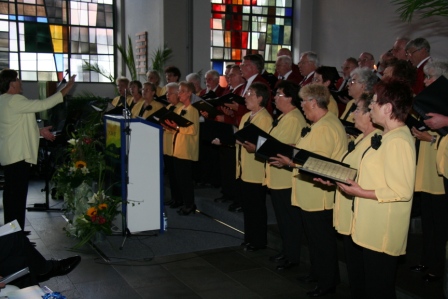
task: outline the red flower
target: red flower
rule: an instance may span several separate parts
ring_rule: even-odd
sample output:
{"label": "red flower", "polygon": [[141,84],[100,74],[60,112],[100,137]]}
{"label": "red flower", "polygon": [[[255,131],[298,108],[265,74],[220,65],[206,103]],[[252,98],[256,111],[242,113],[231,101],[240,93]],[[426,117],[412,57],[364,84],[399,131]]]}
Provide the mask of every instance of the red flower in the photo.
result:
{"label": "red flower", "polygon": [[83,138],[84,143],[87,144],[91,144],[92,143],[92,139],[90,138],[84,137],[86,138]]}
{"label": "red flower", "polygon": [[99,217],[98,223],[100,224],[104,224],[106,221],[106,219],[104,217],[100,216]]}

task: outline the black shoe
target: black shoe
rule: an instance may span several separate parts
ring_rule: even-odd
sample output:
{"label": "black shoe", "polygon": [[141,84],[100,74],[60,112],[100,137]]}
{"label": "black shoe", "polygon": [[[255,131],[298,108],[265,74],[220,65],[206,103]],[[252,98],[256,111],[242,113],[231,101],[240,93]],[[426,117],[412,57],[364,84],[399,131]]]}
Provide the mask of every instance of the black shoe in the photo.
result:
{"label": "black shoe", "polygon": [[313,278],[309,273],[308,275],[297,278],[298,281],[306,283],[313,283],[317,282],[317,279]]}
{"label": "black shoe", "polygon": [[410,267],[410,270],[414,272],[421,273],[425,272],[425,271],[429,268],[423,265],[417,265],[415,266]]}
{"label": "black shoe", "polygon": [[180,207],[181,207],[184,205],[180,202],[174,202],[170,204],[170,208],[174,209]]}
{"label": "black shoe", "polygon": [[249,245],[250,243],[245,241],[241,243],[240,246],[245,247]]}
{"label": "black shoe", "polygon": [[165,202],[164,201],[164,205],[170,205],[174,203],[176,201],[172,200],[170,200]]}
{"label": "black shoe", "polygon": [[336,287],[332,287],[325,289],[325,290],[318,287],[317,286],[314,290],[310,291],[309,290],[306,294],[311,297],[319,297],[324,296],[328,294],[331,294],[335,292]]}
{"label": "black shoe", "polygon": [[286,270],[294,267],[297,266],[297,263],[294,263],[287,260],[285,260],[283,264],[278,265],[276,268],[278,271]]}
{"label": "black shoe", "polygon": [[273,256],[270,256],[269,259],[271,262],[280,262],[286,259],[286,256],[282,253],[280,253]]}
{"label": "black shoe", "polygon": [[185,206],[178,210],[177,213],[180,215],[182,215],[186,216],[190,214],[191,213],[195,214],[196,210],[196,205],[192,205],[194,206],[188,207]]}
{"label": "black shoe", "polygon": [[45,281],[53,277],[65,275],[69,274],[80,262],[82,257],[78,256],[74,256],[64,259],[58,260],[54,260],[52,261],[53,265],[52,269],[47,273],[38,277],[38,281],[41,282]]}
{"label": "black shoe", "polygon": [[231,203],[233,204],[229,205],[228,210],[234,212],[241,212],[242,210],[242,208],[240,204],[238,203]]}
{"label": "black shoe", "polygon": [[434,282],[440,280],[442,277],[438,275],[433,275],[428,273],[428,274],[425,275],[421,278],[426,282]]}
{"label": "black shoe", "polygon": [[230,200],[226,197],[224,196],[223,196],[220,197],[215,199],[214,198],[214,202],[226,202]]}
{"label": "black shoe", "polygon": [[27,236],[31,234],[31,232],[29,231],[23,231],[24,235]]}
{"label": "black shoe", "polygon": [[252,245],[248,244],[245,248],[244,250],[248,252],[253,252],[267,248],[265,247],[267,246],[256,247]]}

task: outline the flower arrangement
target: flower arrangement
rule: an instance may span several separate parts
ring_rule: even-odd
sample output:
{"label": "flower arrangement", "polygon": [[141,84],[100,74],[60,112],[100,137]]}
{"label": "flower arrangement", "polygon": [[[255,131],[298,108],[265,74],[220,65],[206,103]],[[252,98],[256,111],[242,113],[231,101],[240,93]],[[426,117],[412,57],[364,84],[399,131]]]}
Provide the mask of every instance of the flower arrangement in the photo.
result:
{"label": "flower arrangement", "polygon": [[[64,197],[64,202],[67,213],[73,213],[76,209],[76,203],[78,194],[73,190],[82,189],[84,188],[79,188],[82,184],[90,186],[99,179],[101,170],[105,168],[105,159],[103,153],[104,146],[102,142],[99,138],[95,138],[95,132],[92,128],[93,126],[86,126],[72,133],[72,137],[68,142],[63,158],[63,163],[56,170],[53,176],[52,181],[56,188],[56,195]],[[89,196],[89,194],[84,194],[84,196]]]}
{"label": "flower arrangement", "polygon": [[93,194],[87,202],[87,206],[83,214],[81,214],[75,217],[70,225],[66,228],[67,234],[79,238],[80,240],[73,248],[79,248],[89,241],[97,233],[102,233],[109,235],[112,233],[111,226],[114,219],[120,212],[118,208],[121,203],[121,199],[107,196],[103,190],[101,190]]}

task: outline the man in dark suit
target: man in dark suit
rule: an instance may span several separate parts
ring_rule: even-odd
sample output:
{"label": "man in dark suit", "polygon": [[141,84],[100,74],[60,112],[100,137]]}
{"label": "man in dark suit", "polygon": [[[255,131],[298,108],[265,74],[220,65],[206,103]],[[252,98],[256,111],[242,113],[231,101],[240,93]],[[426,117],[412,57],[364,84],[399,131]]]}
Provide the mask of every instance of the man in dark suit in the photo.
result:
{"label": "man in dark suit", "polygon": [[206,89],[201,91],[200,95],[199,93],[199,98],[209,93],[210,92],[214,92],[217,98],[218,97],[222,96],[225,89],[219,85],[219,81],[220,75],[217,71],[212,69],[212,70],[207,71],[205,74],[205,79]]}
{"label": "man in dark suit", "polygon": [[298,65],[301,75],[305,78],[299,83],[301,87],[302,87],[309,84],[313,82],[314,77],[314,73],[318,66],[319,66],[319,62],[317,54],[311,51],[309,51],[301,54],[300,59]]}
{"label": "man in dark suit", "polygon": [[422,38],[417,38],[408,42],[405,48],[407,58],[413,66],[417,68],[417,77],[415,82],[412,88],[413,91],[416,95],[422,91],[425,87],[424,83],[425,75],[423,69],[425,65],[431,57],[430,56],[430,44],[426,39]]}
{"label": "man in dark suit", "polygon": [[[293,57],[291,52],[290,49],[286,48],[281,48],[277,53],[277,57],[284,56],[284,55],[287,56],[291,57],[292,65],[292,71],[296,77],[300,78],[299,81],[300,83],[303,79],[303,77],[300,72],[298,65],[294,63]],[[278,77],[278,75],[277,71],[273,74],[277,77]]]}
{"label": "man in dark suit", "polygon": [[281,82],[285,80],[285,81],[289,81],[294,83],[299,84],[303,78],[303,77],[293,72],[292,67],[292,61],[291,57],[284,55],[283,56],[279,56],[277,57],[276,66],[276,72],[278,75],[278,80],[276,86]]}
{"label": "man in dark suit", "polygon": [[30,273],[13,281],[12,284],[21,288],[32,286],[56,276],[66,275],[72,271],[81,261],[81,256],[75,256],[60,260],[46,260],[36,248],[31,244],[29,240],[21,230],[17,232],[0,237],[0,276],[5,277],[27,267],[29,268]]}

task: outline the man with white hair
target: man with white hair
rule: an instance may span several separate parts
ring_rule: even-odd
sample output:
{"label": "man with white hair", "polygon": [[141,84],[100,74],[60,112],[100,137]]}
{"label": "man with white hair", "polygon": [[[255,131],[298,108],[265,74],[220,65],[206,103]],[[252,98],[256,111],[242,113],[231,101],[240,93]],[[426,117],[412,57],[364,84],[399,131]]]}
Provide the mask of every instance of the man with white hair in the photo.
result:
{"label": "man with white hair", "polygon": [[407,43],[405,48],[406,54],[407,59],[410,61],[413,66],[417,68],[417,77],[415,82],[412,88],[413,91],[416,95],[422,91],[425,87],[424,83],[425,75],[423,69],[425,65],[431,57],[430,56],[430,45],[428,41],[424,38],[417,38],[412,40]]}
{"label": "man with white hair", "polygon": [[314,78],[314,73],[318,66],[319,66],[319,62],[318,57],[316,53],[311,51],[306,51],[308,52],[303,52],[300,57],[300,59],[298,65],[301,75],[304,76],[303,80],[299,83],[301,87],[312,83]]}
{"label": "man with white hair", "polygon": [[399,60],[407,60],[406,51],[405,52],[406,44],[410,41],[409,38],[403,37],[398,37],[395,42],[391,50],[393,56]]}
{"label": "man with white hair", "polygon": [[276,66],[276,72],[278,75],[278,79],[276,86],[281,82],[284,80],[299,84],[303,78],[298,76],[293,72],[292,67],[292,58],[288,56],[284,55],[277,57]]}
{"label": "man with white hair", "polygon": [[222,95],[225,89],[219,85],[219,79],[220,75],[217,71],[212,69],[212,70],[207,71],[205,74],[205,79],[206,89],[202,91],[199,95],[201,97],[209,93],[210,92],[214,92],[217,97],[223,96]]}

